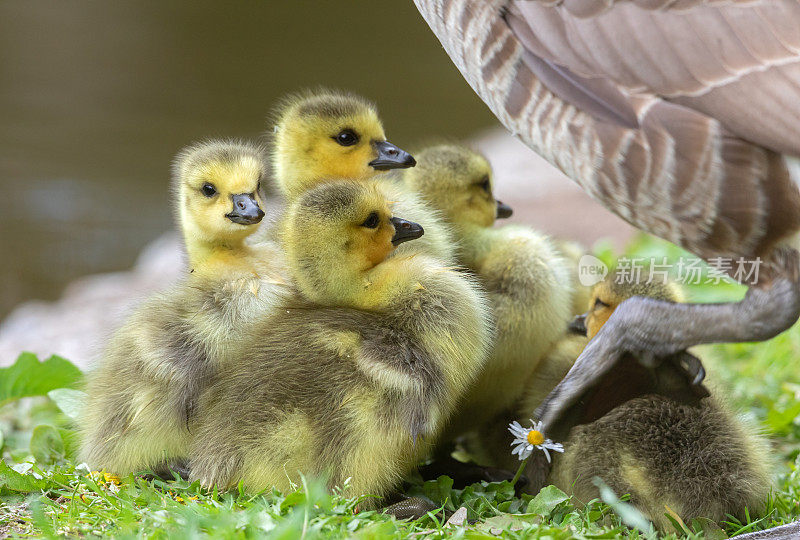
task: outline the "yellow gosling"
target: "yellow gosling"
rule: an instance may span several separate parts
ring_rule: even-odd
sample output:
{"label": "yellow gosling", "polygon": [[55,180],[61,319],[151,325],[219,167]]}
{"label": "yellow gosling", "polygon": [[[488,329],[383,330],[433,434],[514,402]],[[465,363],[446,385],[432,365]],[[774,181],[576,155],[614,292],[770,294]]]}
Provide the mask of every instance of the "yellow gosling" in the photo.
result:
{"label": "yellow gosling", "polygon": [[460,145],[440,145],[425,149],[418,156],[418,166],[404,172],[404,180],[408,188],[418,191],[431,206],[441,212],[453,231],[458,244],[458,262],[473,272],[489,296],[495,328],[493,348],[482,372],[463,400],[448,432],[451,437],[480,428],[498,414],[515,406],[541,359],[564,333],[572,308],[571,269],[550,238],[527,227],[513,225],[493,227],[496,219],[511,216],[511,208],[494,198],[492,170],[487,160],[480,154]]}
{"label": "yellow gosling", "polygon": [[[628,363],[622,361],[605,379],[598,382],[598,389],[582,397],[577,407],[582,410],[564,442],[565,454],[555,456],[549,481],[585,502],[600,496],[593,477],[600,477],[619,495],[630,493],[632,503],[663,532],[672,526],[665,514],[674,511],[686,524],[698,516],[720,521],[728,514],[743,517],[746,508],[752,516],[762,511],[771,486],[769,446],[756,427],[734,416],[716,396],[684,400],[679,392],[669,395],[654,393],[637,360]],[[572,327],[583,328],[590,339],[595,335],[624,300],[633,296],[646,296],[672,302],[683,301],[683,294],[675,284],[654,282],[642,283],[626,282],[613,273],[593,289],[588,312]],[[524,414],[529,414],[542,400],[541,389],[522,405]],[[658,375],[662,387],[669,390],[670,366],[663,366]],[[683,377],[683,387],[689,387],[688,378]],[[536,475],[533,466],[528,468],[532,476]]]}
{"label": "yellow gosling", "polygon": [[[241,482],[250,493],[273,487],[286,491],[300,482],[300,474],[323,476],[331,486],[343,486],[349,478],[349,494],[383,497],[399,486],[402,476],[414,468],[481,367],[489,339],[485,300],[468,276],[444,268],[439,260],[423,255],[403,257],[391,256],[399,244],[416,242],[423,231],[419,225],[392,215],[387,199],[375,186],[353,181],[322,182],[293,201],[281,221],[279,236],[296,289],[254,332],[238,362],[219,374],[207,393],[191,459],[192,476],[205,484],[231,489]],[[361,507],[375,507],[379,499],[367,498]]]}
{"label": "yellow gosling", "polygon": [[272,144],[272,161],[278,186],[288,201],[292,201],[309,189],[321,183],[341,179],[348,179],[378,185],[391,203],[393,212],[422,225],[427,233],[419,240],[400,247],[395,254],[425,253],[451,262],[453,255],[453,240],[448,230],[436,212],[423,202],[416,193],[405,188],[396,177],[386,174],[389,170],[413,167],[416,162],[412,156],[386,140],[383,125],[373,104],[361,97],[346,92],[320,90],[304,92],[286,97],[274,112],[275,123]]}
{"label": "yellow gosling", "polygon": [[145,301],[113,337],[98,367],[89,375],[87,385],[89,399],[82,423],[81,458],[95,468],[122,474],[150,469],[161,473],[187,458],[199,396],[220,367],[236,360],[237,350],[250,325],[271,309],[285,288],[280,252],[273,244],[247,245],[244,241],[255,231],[264,214],[258,191],[259,182],[265,181],[265,157],[261,147],[235,142],[212,141],[191,146],[178,155],[174,169],[172,203],[185,241],[191,273],[176,286]]}

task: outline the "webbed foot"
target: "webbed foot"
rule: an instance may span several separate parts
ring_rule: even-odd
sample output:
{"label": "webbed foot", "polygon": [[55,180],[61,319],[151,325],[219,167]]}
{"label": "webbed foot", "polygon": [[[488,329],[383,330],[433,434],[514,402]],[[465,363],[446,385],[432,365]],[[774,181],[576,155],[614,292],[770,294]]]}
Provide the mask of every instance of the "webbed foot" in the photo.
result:
{"label": "webbed foot", "polygon": [[690,381],[692,385],[699,385],[705,379],[706,371],[700,359],[686,351],[682,351],[671,357],[671,360],[676,363],[677,367],[679,368],[690,377]]}
{"label": "webbed foot", "polygon": [[545,422],[545,432],[556,437],[565,437],[572,426],[596,420],[617,406],[638,396],[652,393],[666,396],[684,403],[693,403],[710,395],[702,383],[705,376],[705,369],[700,359],[685,350],[672,353],[658,354],[649,349],[637,346],[628,339],[621,337],[610,319],[596,336],[591,340],[567,375],[546,398],[534,414]]}
{"label": "webbed foot", "polygon": [[383,513],[389,514],[400,520],[405,519],[410,519],[415,520],[424,517],[427,513],[435,510],[439,507],[434,504],[431,500],[421,497],[409,497],[392,504],[383,509]]}
{"label": "webbed foot", "polygon": [[166,462],[152,469],[152,474],[148,474],[142,475],[146,478],[157,478],[166,481],[170,481],[175,480],[175,473],[183,480],[188,480],[190,476],[190,469],[186,460],[175,460],[173,461]]}

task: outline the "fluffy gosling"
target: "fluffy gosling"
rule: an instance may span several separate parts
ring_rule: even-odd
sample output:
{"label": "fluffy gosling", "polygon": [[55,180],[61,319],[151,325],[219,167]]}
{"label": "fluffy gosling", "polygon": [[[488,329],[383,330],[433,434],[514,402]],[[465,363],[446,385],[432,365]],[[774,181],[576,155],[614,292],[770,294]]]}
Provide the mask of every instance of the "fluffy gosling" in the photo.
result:
{"label": "fluffy gosling", "polygon": [[527,227],[512,225],[494,228],[495,219],[511,216],[511,209],[493,197],[493,180],[491,167],[483,156],[465,147],[456,145],[440,145],[428,148],[419,154],[417,166],[404,172],[404,181],[409,188],[418,191],[426,202],[441,213],[452,229],[458,244],[458,262],[473,272],[488,294],[495,327],[494,342],[489,358],[478,378],[465,397],[448,431],[454,435],[478,428],[497,414],[516,404],[538,363],[564,332],[572,310],[571,269],[550,238]]}
{"label": "fluffy gosling", "polygon": [[413,167],[416,163],[412,156],[386,140],[383,125],[373,104],[361,97],[349,93],[325,90],[289,95],[275,111],[275,124],[272,148],[272,158],[277,184],[287,200],[291,201],[315,185],[337,179],[347,179],[378,184],[392,204],[393,212],[422,225],[427,233],[416,242],[400,246],[397,255],[421,252],[450,261],[453,255],[453,239],[437,213],[430,208],[412,191],[407,189],[394,177],[384,173],[389,170]]}
{"label": "fluffy gosling", "polygon": [[[665,514],[668,507],[687,523],[698,516],[720,521],[728,514],[744,517],[746,507],[751,515],[762,511],[771,487],[768,445],[755,428],[739,420],[714,397],[692,396],[693,389],[687,376],[668,363],[662,366],[657,374],[658,381],[647,380],[652,376],[635,360],[618,364],[593,393],[587,393],[575,407],[581,411],[564,444],[565,454],[556,457],[549,481],[585,502],[600,496],[592,479],[599,476],[618,494],[630,493],[632,502],[663,532],[671,526]],[[583,324],[589,338],[595,335],[622,301],[635,295],[648,296],[674,302],[683,300],[680,290],[672,284],[655,283],[637,284],[623,282],[614,273],[594,288],[589,312],[574,325],[579,329]],[[527,414],[538,404],[526,403]],[[677,391],[681,384],[685,391]]]}
{"label": "fluffy gosling", "polygon": [[275,303],[283,282],[277,269],[281,267],[279,251],[272,245],[250,246],[244,242],[257,228],[264,215],[257,187],[266,174],[263,150],[256,146],[233,142],[210,141],[189,147],[178,156],[174,168],[172,201],[185,241],[191,272],[182,282],[144,302],[113,337],[99,365],[88,377],[87,390],[89,398],[82,424],[81,458],[95,468],[122,474],[150,469],[162,474],[187,458],[198,398],[221,364],[235,358],[237,346],[249,324],[263,315]]}
{"label": "fluffy gosling", "polygon": [[[387,200],[376,187],[352,181],[322,182],[293,201],[281,224],[280,237],[297,291],[257,329],[238,362],[220,374],[203,400],[202,417],[192,453],[191,474],[203,484],[231,488],[241,483],[252,493],[274,486],[284,491],[300,481],[300,472],[326,477],[330,486],[343,486],[349,477],[349,493],[383,497],[397,487],[405,474],[414,468],[482,365],[489,338],[485,300],[469,278],[442,266],[438,260],[424,256],[389,256],[399,244],[422,235],[421,226],[392,216]],[[362,507],[376,506],[377,499],[366,499]]]}

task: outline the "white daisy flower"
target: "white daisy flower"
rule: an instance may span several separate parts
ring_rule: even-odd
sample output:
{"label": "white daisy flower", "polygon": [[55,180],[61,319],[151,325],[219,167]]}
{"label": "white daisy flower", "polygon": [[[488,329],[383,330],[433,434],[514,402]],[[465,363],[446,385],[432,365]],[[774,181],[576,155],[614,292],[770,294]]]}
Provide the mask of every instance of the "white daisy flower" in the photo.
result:
{"label": "white daisy flower", "polygon": [[536,422],[530,420],[532,426],[529,428],[522,427],[516,420],[509,425],[509,431],[513,434],[515,438],[511,445],[516,447],[512,450],[512,454],[518,454],[520,460],[525,460],[530,456],[535,448],[543,451],[548,461],[551,461],[549,450],[563,453],[564,449],[562,443],[555,443],[550,439],[545,437],[542,431],[543,422]]}

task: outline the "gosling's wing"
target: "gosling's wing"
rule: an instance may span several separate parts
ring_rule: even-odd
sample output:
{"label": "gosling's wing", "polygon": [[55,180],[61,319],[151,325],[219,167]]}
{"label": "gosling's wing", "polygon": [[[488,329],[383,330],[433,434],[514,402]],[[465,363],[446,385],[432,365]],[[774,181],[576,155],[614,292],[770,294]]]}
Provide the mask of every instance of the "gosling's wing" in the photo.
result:
{"label": "gosling's wing", "polygon": [[[612,3],[600,1],[529,2],[518,0],[415,0],[420,10],[465,78],[507,127],[614,212],[636,226],[708,257],[715,254],[752,255],[762,252],[800,226],[800,197],[777,150],[800,154],[800,98],[800,73],[796,73],[800,32],[800,15],[794,2],[667,2],[656,0]],[[758,96],[760,86],[783,80],[781,88],[771,86],[774,97]],[[750,98],[747,104],[735,98],[742,93]]]}

